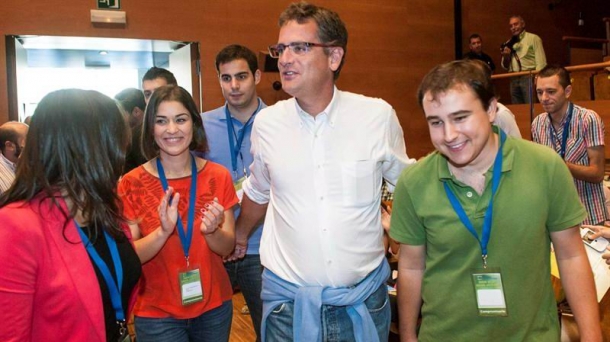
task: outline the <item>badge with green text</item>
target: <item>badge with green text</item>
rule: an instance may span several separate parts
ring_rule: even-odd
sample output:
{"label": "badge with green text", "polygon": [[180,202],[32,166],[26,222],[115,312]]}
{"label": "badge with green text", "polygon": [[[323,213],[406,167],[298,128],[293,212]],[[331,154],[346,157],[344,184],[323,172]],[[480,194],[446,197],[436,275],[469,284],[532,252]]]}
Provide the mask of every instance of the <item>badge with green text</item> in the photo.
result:
{"label": "badge with green text", "polygon": [[179,281],[181,293],[182,305],[189,305],[203,300],[202,284],[201,283],[200,272],[198,268],[180,272],[179,273]]}
{"label": "badge with green text", "polygon": [[477,269],[473,270],[472,277],[479,316],[508,316],[507,307],[503,287],[501,273],[499,268],[488,268],[484,269]]}
{"label": "badge with green text", "polygon": [[240,203],[241,203],[243,195],[243,190],[242,185],[246,178],[246,176],[243,177],[234,182],[234,186],[239,202]]}

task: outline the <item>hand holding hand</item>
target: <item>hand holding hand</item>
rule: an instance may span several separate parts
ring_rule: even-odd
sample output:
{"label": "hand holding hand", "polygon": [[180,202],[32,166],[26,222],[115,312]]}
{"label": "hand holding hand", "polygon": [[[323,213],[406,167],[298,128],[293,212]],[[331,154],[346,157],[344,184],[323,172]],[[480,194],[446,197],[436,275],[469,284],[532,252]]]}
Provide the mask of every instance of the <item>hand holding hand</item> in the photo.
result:
{"label": "hand holding hand", "polygon": [[225,258],[225,261],[236,261],[245,257],[246,252],[247,248],[247,236],[244,236],[243,232],[242,234],[240,230],[236,230],[235,234],[236,236],[236,242],[235,247],[233,251],[230,255]]}
{"label": "hand holding hand", "polygon": [[164,195],[161,199],[160,205],[158,207],[158,212],[161,224],[162,231],[165,235],[169,236],[174,230],[176,226],[178,215],[178,205],[180,197],[180,193],[177,193],[172,197],[174,190],[172,187],[168,187],[168,188]]}
{"label": "hand holding hand", "polygon": [[218,203],[218,199],[214,197],[214,201],[207,203],[201,211],[202,213],[202,221],[200,227],[201,232],[205,235],[212,234],[218,230],[224,221],[224,207]]}

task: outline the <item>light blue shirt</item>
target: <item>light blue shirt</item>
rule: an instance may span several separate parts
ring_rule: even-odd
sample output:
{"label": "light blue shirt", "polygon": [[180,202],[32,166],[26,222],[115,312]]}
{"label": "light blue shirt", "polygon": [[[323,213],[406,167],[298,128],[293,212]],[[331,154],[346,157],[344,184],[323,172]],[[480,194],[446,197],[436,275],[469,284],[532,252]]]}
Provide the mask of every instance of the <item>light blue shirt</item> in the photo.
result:
{"label": "light blue shirt", "polygon": [[[231,157],[231,148],[229,140],[227,123],[225,111],[226,104],[220,107],[206,112],[202,114],[203,123],[209,147],[209,151],[203,155],[204,158],[211,161],[222,165],[230,171],[234,182],[244,177],[244,169],[248,176],[250,172],[249,167],[253,160],[253,157],[250,151],[251,146],[251,142],[250,138],[252,126],[252,121],[248,126],[240,149],[240,153],[237,157],[237,167],[234,173]],[[259,254],[259,250],[263,224],[262,223],[253,230],[248,240],[248,244],[246,254]],[[236,134],[239,136],[244,128],[244,124],[232,116],[231,117],[232,123]],[[239,216],[241,208],[238,205],[235,209],[235,218]],[[266,107],[261,99],[261,109]]]}

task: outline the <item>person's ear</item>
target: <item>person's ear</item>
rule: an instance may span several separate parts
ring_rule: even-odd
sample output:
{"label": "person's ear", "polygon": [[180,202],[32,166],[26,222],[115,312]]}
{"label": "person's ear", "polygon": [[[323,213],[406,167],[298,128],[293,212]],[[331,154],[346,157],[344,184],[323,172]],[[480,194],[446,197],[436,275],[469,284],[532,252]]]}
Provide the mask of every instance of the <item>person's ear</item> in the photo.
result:
{"label": "person's ear", "polygon": [[337,70],[341,64],[344,54],[344,49],[341,47],[332,47],[331,50],[329,57],[329,66],[330,68],[333,72]]}
{"label": "person's ear", "polygon": [[134,107],[134,108],[132,111],[131,115],[135,118],[139,120],[143,120],[142,119],[144,115],[144,111],[138,107]]}
{"label": "person's ear", "polygon": [[498,109],[497,103],[497,99],[493,97],[489,104],[488,110],[487,111],[489,118],[490,123],[493,123],[495,120],[497,112],[497,107]]}
{"label": "person's ear", "polygon": [[570,97],[572,90],[572,85],[568,85],[565,89],[565,97],[568,98]]}
{"label": "person's ear", "polygon": [[255,85],[258,85],[261,80],[262,73],[261,72],[258,68],[254,73]]}

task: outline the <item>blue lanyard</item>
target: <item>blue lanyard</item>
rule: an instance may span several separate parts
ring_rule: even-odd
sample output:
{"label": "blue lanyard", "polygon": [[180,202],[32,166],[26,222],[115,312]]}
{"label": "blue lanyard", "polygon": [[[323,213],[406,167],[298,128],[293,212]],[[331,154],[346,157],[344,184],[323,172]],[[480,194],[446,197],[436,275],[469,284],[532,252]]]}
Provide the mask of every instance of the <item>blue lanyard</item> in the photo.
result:
{"label": "blue lanyard", "polygon": [[115,315],[117,322],[125,321],[125,316],[121,299],[121,295],[123,282],[123,269],[116,242],[105,230],[104,233],[114,265],[115,272],[117,277],[117,282],[115,282],[107,265],[101,258],[87,236],[75,220],[74,221],[83,243],[89,255],[101,273],[107,286],[109,292],[112,305],[115,311]]}
{"label": "blue lanyard", "polygon": [[506,134],[500,130],[500,144],[494,163],[492,178],[492,191],[491,196],[484,218],[484,222],[482,232],[482,239],[480,239],[477,233],[459,201],[448,185],[446,181],[443,183],[446,194],[454,210],[465,227],[477,240],[480,245],[482,253],[483,264],[486,269],[487,263],[486,261],[488,252],[487,248],[490,237],[491,227],[492,223],[493,203],[494,196],[500,183],[503,158],[502,152],[502,148],[506,138]]}
{"label": "blue lanyard", "polygon": [[[571,125],[570,125],[573,113],[573,103],[569,102],[568,113],[563,129],[562,136],[561,148],[559,153],[562,159],[566,160],[565,159],[567,140],[570,133]],[[555,129],[551,121],[550,125],[552,131],[550,135],[553,143],[553,148],[555,148]],[[549,122],[551,119],[549,114],[549,116]]]}
{"label": "blue lanyard", "polygon": [[[239,135],[236,134],[231,115],[228,108],[228,104],[225,105],[225,113],[227,124],[227,128],[229,139],[231,151],[231,155],[232,169],[236,178],[237,176],[237,156],[240,155],[243,165],[243,157],[241,154],[241,148],[245,136],[247,131],[252,129],[252,123],[255,115],[261,108],[261,101],[262,100],[258,99],[258,106],[254,113],[250,117],[244,125],[244,127]],[[244,164],[244,177],[246,174],[246,167]]]}
{"label": "blue lanyard", "polygon": [[[177,226],[178,233],[187,263],[187,267],[189,264],[189,252],[192,239],[195,207],[197,184],[197,165],[194,157],[191,153],[191,179],[189,203],[188,213],[187,230],[185,234],[183,223],[180,215],[178,213]],[[164,191],[167,191],[168,184],[160,158],[157,158],[156,162],[160,180]]]}

